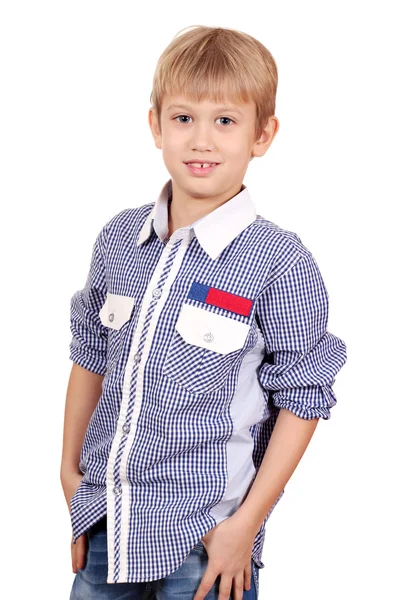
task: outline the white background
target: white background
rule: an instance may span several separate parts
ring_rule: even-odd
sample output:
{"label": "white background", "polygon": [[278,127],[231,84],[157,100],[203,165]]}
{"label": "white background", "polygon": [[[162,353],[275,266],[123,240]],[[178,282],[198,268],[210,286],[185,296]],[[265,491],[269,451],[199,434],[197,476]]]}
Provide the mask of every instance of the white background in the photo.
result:
{"label": "white background", "polygon": [[276,109],[281,128],[266,155],[251,162],[244,180],[262,216],[298,234],[316,258],[330,295],[329,331],[346,341],[349,358],[333,386],[338,402],[329,421],[321,420],[308,448],[268,524],[260,580],[260,600],[399,598],[399,494],[395,487],[399,480],[398,285],[399,123],[399,35],[394,2],[342,1],[244,2],[220,1],[150,3],[85,1],[7,1],[0,8],[0,115],[2,381],[1,455],[2,459],[2,598],[68,599],[74,576],[71,569],[69,515],[59,479],[65,395],[69,374],[69,304],[72,294],[85,283],[94,240],[102,225],[120,210],[154,201],[169,175],[151,135],[147,120],[152,79],[158,57],[180,29],[197,24],[235,28],[257,37],[272,53],[280,70]]}

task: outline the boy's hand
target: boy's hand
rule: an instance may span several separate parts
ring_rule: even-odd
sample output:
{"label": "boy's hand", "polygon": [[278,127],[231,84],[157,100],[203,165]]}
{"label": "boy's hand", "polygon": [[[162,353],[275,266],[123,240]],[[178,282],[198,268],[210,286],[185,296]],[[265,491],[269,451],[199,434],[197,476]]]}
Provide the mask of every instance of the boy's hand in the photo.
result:
{"label": "boy's hand", "polygon": [[[71,540],[71,550],[72,570],[75,574],[78,569],[83,568],[85,563],[87,544],[87,536],[86,532],[77,539],[76,544],[73,544],[73,537]],[[81,472],[70,472],[62,475],[61,479],[64,493],[68,506],[69,512],[71,512],[70,505],[71,500],[77,489],[83,476]]]}
{"label": "boy's hand", "polygon": [[211,589],[217,577],[221,575],[220,579],[218,600],[229,600],[232,591],[234,600],[243,600],[243,589],[249,590],[251,586],[251,576],[252,570],[251,560],[255,534],[242,519],[235,513],[208,532],[202,539],[208,555],[208,565],[193,600],[203,600]]}
{"label": "boy's hand", "polygon": [[75,545],[71,539],[71,549],[72,571],[77,574],[77,570],[82,569],[85,565],[86,554],[87,548],[87,535],[85,531],[77,540]]}

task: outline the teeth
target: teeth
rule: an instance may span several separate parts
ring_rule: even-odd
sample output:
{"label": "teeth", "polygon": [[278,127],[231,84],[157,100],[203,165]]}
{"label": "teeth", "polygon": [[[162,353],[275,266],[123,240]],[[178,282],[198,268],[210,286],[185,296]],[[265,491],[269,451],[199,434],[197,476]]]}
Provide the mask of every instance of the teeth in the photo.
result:
{"label": "teeth", "polygon": [[216,164],[217,163],[187,163],[197,168],[202,168],[212,166]]}

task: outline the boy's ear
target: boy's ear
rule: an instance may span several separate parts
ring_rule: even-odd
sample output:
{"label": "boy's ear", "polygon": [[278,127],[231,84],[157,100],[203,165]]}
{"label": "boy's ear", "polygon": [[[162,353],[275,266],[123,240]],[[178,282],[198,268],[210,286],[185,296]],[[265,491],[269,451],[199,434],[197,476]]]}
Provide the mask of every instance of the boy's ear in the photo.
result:
{"label": "boy's ear", "polygon": [[254,143],[252,151],[252,157],[259,157],[263,156],[268,149],[272,142],[279,129],[280,123],[275,115],[269,117],[268,121],[262,132],[262,133],[258,140]]}
{"label": "boy's ear", "polygon": [[158,122],[156,112],[154,107],[150,107],[148,115],[148,120],[149,124],[155,143],[156,147],[160,149],[162,148],[162,135],[160,126]]}

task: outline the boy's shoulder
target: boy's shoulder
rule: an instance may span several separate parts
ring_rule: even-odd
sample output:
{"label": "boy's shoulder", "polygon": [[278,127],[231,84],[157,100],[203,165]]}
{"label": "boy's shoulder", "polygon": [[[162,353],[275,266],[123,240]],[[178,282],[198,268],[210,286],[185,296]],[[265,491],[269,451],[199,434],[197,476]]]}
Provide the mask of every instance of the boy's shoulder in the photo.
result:
{"label": "boy's shoulder", "polygon": [[124,230],[133,226],[143,224],[143,223],[154,206],[155,202],[150,202],[134,208],[127,208],[123,209],[111,217],[104,226],[108,233],[112,233],[115,231]]}
{"label": "boy's shoulder", "polygon": [[311,251],[306,247],[298,234],[291,230],[284,228],[273,222],[267,219],[261,215],[257,214],[253,225],[257,231],[261,239],[269,246],[274,248],[278,252],[287,251],[291,250],[295,253],[297,253],[299,258],[309,257],[312,256]]}
{"label": "boy's shoulder", "polygon": [[267,219],[261,215],[257,214],[255,220],[252,225],[255,232],[257,259],[260,265],[266,266],[266,279],[263,286],[268,287],[292,270],[292,268],[301,263],[306,264],[313,269],[318,268],[314,257],[311,251],[303,242],[299,235],[295,232]]}

